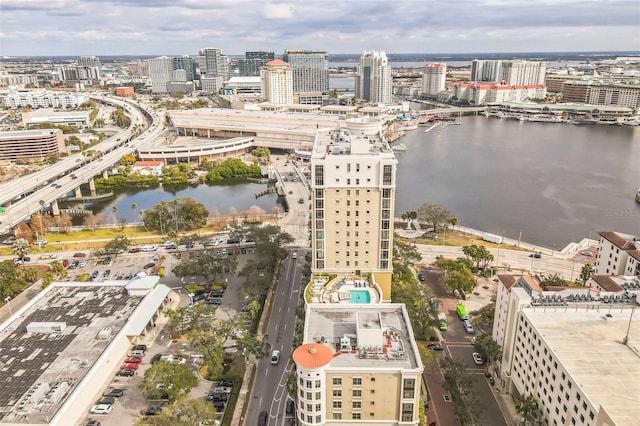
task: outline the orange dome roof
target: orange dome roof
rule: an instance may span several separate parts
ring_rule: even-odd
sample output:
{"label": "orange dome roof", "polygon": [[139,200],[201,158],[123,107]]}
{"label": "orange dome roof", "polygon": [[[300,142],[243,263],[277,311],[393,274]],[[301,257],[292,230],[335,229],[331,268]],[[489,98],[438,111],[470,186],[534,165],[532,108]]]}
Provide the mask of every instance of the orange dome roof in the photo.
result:
{"label": "orange dome roof", "polygon": [[293,353],[293,359],[296,364],[302,368],[309,369],[314,369],[322,367],[328,364],[332,360],[333,354],[332,350],[324,344],[316,343],[308,343],[310,344],[305,344],[295,349]]}

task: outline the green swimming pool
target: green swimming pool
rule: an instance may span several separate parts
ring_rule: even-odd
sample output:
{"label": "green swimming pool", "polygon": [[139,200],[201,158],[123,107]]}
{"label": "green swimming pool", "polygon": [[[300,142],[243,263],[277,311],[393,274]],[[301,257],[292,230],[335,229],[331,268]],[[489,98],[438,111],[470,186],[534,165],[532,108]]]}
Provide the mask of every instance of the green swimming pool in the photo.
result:
{"label": "green swimming pool", "polygon": [[351,303],[360,304],[367,304],[371,302],[371,298],[370,294],[368,290],[349,290],[350,294],[351,294],[350,301]]}

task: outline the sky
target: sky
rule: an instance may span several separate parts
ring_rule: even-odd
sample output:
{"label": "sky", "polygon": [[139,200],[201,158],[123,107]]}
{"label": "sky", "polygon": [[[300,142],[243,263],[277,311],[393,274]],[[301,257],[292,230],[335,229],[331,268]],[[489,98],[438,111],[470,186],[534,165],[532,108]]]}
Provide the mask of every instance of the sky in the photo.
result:
{"label": "sky", "polygon": [[202,47],[218,47],[226,55],[240,55],[247,51],[262,50],[273,51],[278,55],[287,50],[305,49],[326,50],[331,54],[360,52],[364,50],[384,50],[388,53],[434,53],[640,51],[640,1],[634,0],[294,0],[287,1],[245,0],[1,0],[0,5],[0,56],[84,55],[169,55],[196,54]]}

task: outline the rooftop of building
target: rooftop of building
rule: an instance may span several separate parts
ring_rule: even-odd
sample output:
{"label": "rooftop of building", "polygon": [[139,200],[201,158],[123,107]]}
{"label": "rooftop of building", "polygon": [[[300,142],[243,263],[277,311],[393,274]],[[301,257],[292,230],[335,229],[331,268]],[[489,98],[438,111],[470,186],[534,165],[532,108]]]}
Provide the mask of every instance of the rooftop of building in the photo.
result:
{"label": "rooftop of building", "polygon": [[637,248],[634,242],[640,241],[640,237],[635,236],[618,232],[608,231],[602,231],[598,233],[600,236],[610,242],[617,247],[623,250],[634,250]]}
{"label": "rooftop of building", "polygon": [[0,139],[9,139],[24,138],[41,137],[53,135],[57,133],[62,133],[61,129],[37,129],[33,130],[24,130],[4,131],[0,131]]}
{"label": "rooftop of building", "polygon": [[152,314],[162,302],[169,289],[164,286],[157,286],[158,277],[148,276],[127,282],[109,281],[94,285],[87,283],[54,283],[0,326],[0,363],[4,385],[0,390],[0,423],[48,423],[92,369],[117,335],[122,332],[129,336],[144,326]]}
{"label": "rooftop of building", "polygon": [[565,85],[588,86],[597,86],[610,87],[627,88],[640,89],[640,81],[634,80],[627,82],[623,81],[613,82],[608,82],[599,80],[591,79],[578,79],[580,80],[569,81],[565,82]]}
{"label": "rooftop of building", "polygon": [[[631,321],[633,310],[617,308],[606,310],[582,310],[572,309],[568,311],[543,308],[523,310],[523,315],[530,321],[556,358],[595,407],[603,406],[612,417],[616,425],[636,425],[638,417],[637,399],[640,394],[640,383],[637,379],[640,375],[640,315],[636,315]],[[628,345],[622,344],[628,329]]]}
{"label": "rooftop of building", "polygon": [[[342,130],[317,131],[312,154],[313,158],[326,158],[332,155],[368,155],[373,156],[386,155],[395,158],[393,151],[385,140],[378,134],[368,134],[347,128]],[[376,119],[359,118],[346,120],[350,123],[374,124],[380,121]]]}
{"label": "rooftop of building", "polygon": [[[404,304],[387,304],[365,305],[343,304],[309,304],[307,310],[304,337],[304,344],[325,345],[333,355],[328,365],[331,369],[358,369],[369,370],[373,368],[396,369],[423,369],[410,323]],[[320,353],[329,353],[323,349]]]}
{"label": "rooftop of building", "polygon": [[555,104],[518,103],[510,102],[500,102],[498,105],[516,110],[529,110],[534,111],[538,110],[543,111],[587,111],[592,112],[597,111],[600,113],[614,112],[619,113],[634,113],[632,108],[608,105],[600,105],[578,104],[569,103]]}

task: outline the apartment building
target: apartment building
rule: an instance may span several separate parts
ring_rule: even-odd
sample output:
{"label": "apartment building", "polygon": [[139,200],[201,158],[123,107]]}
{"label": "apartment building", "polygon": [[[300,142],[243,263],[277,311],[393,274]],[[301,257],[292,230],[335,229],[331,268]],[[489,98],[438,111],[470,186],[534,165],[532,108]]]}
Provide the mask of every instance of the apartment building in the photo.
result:
{"label": "apartment building", "polygon": [[443,63],[426,63],[423,68],[422,87],[422,96],[435,97],[442,91],[445,90],[446,76],[447,66]]}
{"label": "apartment building", "polygon": [[203,78],[205,76],[210,78],[217,77],[221,77],[223,82],[228,80],[229,71],[228,67],[229,63],[229,58],[221,53],[221,49],[217,48],[204,48],[199,51],[199,56],[198,61],[200,74]]}
{"label": "apartment building", "polygon": [[471,82],[502,82],[508,85],[541,85],[545,84],[546,68],[545,62],[518,60],[483,60],[473,59],[471,69]]}
{"label": "apartment building", "polygon": [[163,56],[161,57],[153,58],[149,60],[149,71],[152,87],[152,93],[168,93],[167,84],[172,81],[173,75],[173,58]]}
{"label": "apartment building", "polygon": [[293,89],[294,93],[299,93],[318,92],[326,94],[329,90],[329,63],[328,52],[324,51],[304,50],[286,50],[283,56],[283,61],[288,63],[292,67],[293,77]]}
{"label": "apartment building", "polygon": [[392,269],[392,251],[397,161],[392,150],[381,136],[383,120],[379,118],[365,117],[345,120],[347,126],[340,131],[318,129],[311,157],[312,245],[312,272],[323,272],[333,274],[371,272],[374,279],[383,291],[383,298],[389,301]]}
{"label": "apartment building", "polygon": [[640,275],[640,237],[618,232],[604,231],[599,233],[600,237],[595,266],[595,275]]}
{"label": "apartment building", "polygon": [[43,129],[41,130],[7,131],[0,132],[0,162],[5,160],[12,161],[22,160],[33,161],[42,161],[51,155],[55,155],[65,151],[65,147],[63,134],[60,129]]}
{"label": "apartment building", "polygon": [[9,108],[21,108],[29,106],[35,108],[61,108],[76,107],[89,100],[88,94],[80,92],[52,91],[47,91],[42,89],[27,91],[11,91],[6,95],[2,99],[4,105]]}
{"label": "apartment building", "polygon": [[356,98],[365,100],[374,103],[379,103],[389,105],[392,103],[392,83],[391,68],[388,63],[388,59],[384,51],[363,51],[360,58],[360,62],[356,73],[355,94]]}
{"label": "apartment building", "polygon": [[602,289],[595,285],[586,287],[565,287],[543,291],[530,276],[499,275],[498,288],[492,338],[502,346],[502,358],[493,371],[502,390],[516,398],[521,395],[533,395],[549,425],[636,425],[640,410],[635,402],[640,394],[640,386],[636,380],[639,363],[637,348],[640,343],[640,316],[632,316],[639,301],[640,281],[634,278],[627,279],[616,288]]}
{"label": "apartment building", "polygon": [[292,69],[288,63],[278,59],[268,62],[261,70],[261,96],[268,102],[276,104],[293,104],[293,76]]}
{"label": "apartment building", "polygon": [[467,101],[472,104],[479,105],[490,103],[520,103],[525,102],[531,99],[542,99],[547,95],[546,86],[542,85],[518,86],[492,82],[478,82],[476,83],[463,83],[455,84],[453,88],[453,96],[460,101]]}
{"label": "apartment building", "polygon": [[292,356],[295,363],[298,389],[297,400],[297,422],[302,426],[333,425],[374,424],[383,426],[402,425],[419,425],[421,375],[423,368],[407,312],[404,304],[308,304],[302,345],[295,349]]}

